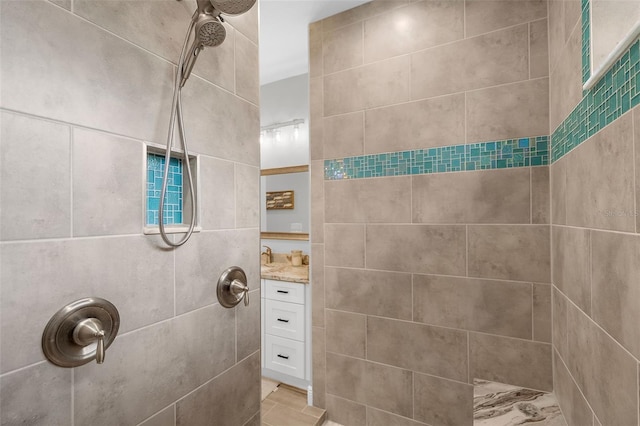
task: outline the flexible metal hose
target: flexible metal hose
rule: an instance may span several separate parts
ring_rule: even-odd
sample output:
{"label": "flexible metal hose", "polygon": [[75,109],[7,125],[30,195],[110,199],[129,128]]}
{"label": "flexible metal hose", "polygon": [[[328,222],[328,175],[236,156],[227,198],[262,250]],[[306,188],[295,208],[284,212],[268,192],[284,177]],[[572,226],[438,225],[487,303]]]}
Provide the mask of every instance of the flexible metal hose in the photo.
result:
{"label": "flexible metal hose", "polygon": [[[160,234],[164,242],[171,247],[178,247],[184,244],[192,235],[197,219],[197,208],[192,174],[190,166],[187,144],[187,139],[184,126],[181,96],[181,82],[183,78],[183,69],[187,48],[195,23],[195,19],[192,19],[183,45],[178,63],[175,77],[169,129],[168,133],[165,157],[165,165],[159,207],[159,226]],[[168,174],[172,149],[176,118],[178,122],[178,130],[182,144],[183,152],[183,161],[186,167],[188,184],[190,192],[192,213],[189,228],[186,234],[180,241],[176,242],[171,241],[166,233],[165,228],[163,214],[165,199],[165,194],[168,183]]]}

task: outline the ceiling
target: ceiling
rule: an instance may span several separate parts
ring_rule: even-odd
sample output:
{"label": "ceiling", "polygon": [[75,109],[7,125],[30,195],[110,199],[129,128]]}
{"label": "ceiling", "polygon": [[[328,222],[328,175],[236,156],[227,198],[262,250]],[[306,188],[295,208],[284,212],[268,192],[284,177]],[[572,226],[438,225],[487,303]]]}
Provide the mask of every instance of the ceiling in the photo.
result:
{"label": "ceiling", "polygon": [[260,0],[260,44],[259,48],[260,60],[260,84],[262,85],[308,72],[308,24],[367,2],[369,0],[291,0],[287,1],[275,0]]}

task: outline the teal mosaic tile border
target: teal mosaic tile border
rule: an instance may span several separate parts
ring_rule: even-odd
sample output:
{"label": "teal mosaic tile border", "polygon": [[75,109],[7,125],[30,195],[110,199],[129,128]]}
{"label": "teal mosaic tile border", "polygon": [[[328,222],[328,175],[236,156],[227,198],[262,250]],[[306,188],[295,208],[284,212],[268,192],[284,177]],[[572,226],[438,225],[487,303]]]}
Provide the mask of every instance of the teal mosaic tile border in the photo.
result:
{"label": "teal mosaic tile border", "polygon": [[544,136],[440,147],[351,157],[324,161],[325,180],[353,179],[465,171],[549,165],[549,136]]}
{"label": "teal mosaic tile border", "polygon": [[551,159],[553,163],[561,158],[574,148],[625,113],[640,103],[640,40],[636,40],[629,48],[591,89],[583,92],[583,99],[553,133],[551,140]]}
{"label": "teal mosaic tile border", "polygon": [[[182,160],[177,158],[171,158],[169,165],[169,175],[165,200],[163,211],[163,224],[182,224],[183,204],[183,192],[182,183],[183,173]],[[162,182],[164,174],[165,156],[150,153],[147,157],[147,198],[146,225],[159,225],[159,207]]]}

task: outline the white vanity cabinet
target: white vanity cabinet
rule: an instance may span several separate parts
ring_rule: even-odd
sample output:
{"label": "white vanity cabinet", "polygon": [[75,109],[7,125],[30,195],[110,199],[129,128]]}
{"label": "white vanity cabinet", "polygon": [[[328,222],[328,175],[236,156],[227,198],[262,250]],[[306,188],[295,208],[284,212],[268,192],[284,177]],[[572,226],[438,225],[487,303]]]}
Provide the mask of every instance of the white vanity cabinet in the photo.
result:
{"label": "white vanity cabinet", "polygon": [[262,279],[261,299],[262,307],[262,362],[263,376],[271,378],[290,385],[306,389],[311,382],[311,368],[310,351],[311,347],[310,292],[308,284],[290,282],[267,279]]}

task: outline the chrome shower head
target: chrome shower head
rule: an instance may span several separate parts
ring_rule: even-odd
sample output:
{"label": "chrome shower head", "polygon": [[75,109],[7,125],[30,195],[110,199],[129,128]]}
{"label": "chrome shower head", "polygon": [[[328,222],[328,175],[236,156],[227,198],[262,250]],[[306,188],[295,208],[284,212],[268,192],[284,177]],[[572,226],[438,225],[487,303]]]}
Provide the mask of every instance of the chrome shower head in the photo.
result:
{"label": "chrome shower head", "polygon": [[213,7],[222,13],[232,15],[236,15],[244,13],[251,9],[255,3],[256,0],[210,0]]}
{"label": "chrome shower head", "polygon": [[215,18],[207,15],[201,19],[199,18],[195,26],[196,40],[194,42],[202,46],[213,47],[220,45],[225,40],[226,34],[225,26]]}

